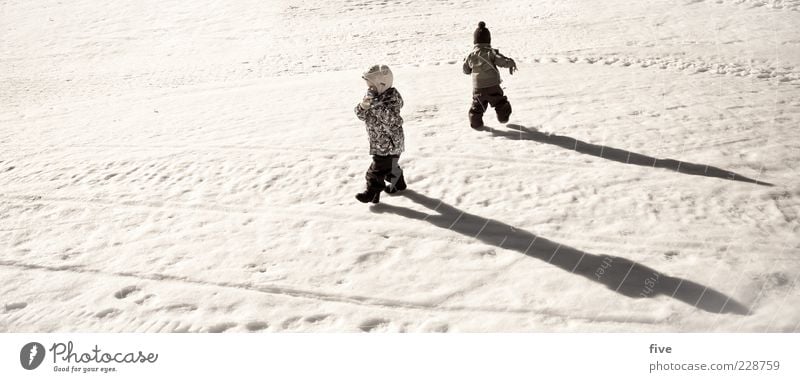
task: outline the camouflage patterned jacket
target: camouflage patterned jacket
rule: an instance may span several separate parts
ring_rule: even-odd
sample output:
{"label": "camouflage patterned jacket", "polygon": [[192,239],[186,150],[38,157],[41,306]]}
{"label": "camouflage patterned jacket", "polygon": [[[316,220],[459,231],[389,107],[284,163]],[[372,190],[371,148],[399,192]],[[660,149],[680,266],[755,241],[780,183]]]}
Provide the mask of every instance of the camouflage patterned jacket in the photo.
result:
{"label": "camouflage patterned jacket", "polygon": [[400,94],[394,87],[388,89],[374,99],[368,108],[363,109],[360,104],[355,106],[355,113],[359,119],[366,122],[366,129],[368,134],[370,147],[370,155],[379,155],[383,156],[392,155],[400,155],[404,150],[404,135],[402,126],[403,120],[399,113],[403,105],[403,100]]}

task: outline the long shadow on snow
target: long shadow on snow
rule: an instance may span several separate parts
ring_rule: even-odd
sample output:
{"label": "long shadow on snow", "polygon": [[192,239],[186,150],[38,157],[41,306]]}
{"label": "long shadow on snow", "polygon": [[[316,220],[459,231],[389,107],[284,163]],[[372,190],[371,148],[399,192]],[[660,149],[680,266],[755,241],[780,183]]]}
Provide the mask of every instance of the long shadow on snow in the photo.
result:
{"label": "long shadow on snow", "polygon": [[743,315],[751,314],[747,307],[720,292],[688,280],[670,276],[625,258],[607,255],[594,255],[554,242],[518,228],[493,220],[465,212],[441,201],[407,189],[402,195],[413,201],[437,213],[429,214],[408,208],[383,204],[376,205],[371,208],[374,213],[393,213],[401,216],[426,222],[504,249],[513,250],[534,258],[545,261],[561,269],[584,277],[601,284],[623,295],[634,298],[646,298],[661,295],[666,295],[706,311],[714,313],[731,313]]}
{"label": "long shadow on snow", "polygon": [[547,134],[520,125],[510,124],[506,126],[514,130],[500,130],[489,128],[483,128],[496,136],[517,140],[529,140],[558,146],[563,148],[613,161],[634,165],[665,169],[685,174],[705,176],[769,186],[773,186],[773,184],[749,178],[730,171],[707,165],[684,162],[672,159],[660,159],[616,148],[584,142],[571,137],[552,134]]}

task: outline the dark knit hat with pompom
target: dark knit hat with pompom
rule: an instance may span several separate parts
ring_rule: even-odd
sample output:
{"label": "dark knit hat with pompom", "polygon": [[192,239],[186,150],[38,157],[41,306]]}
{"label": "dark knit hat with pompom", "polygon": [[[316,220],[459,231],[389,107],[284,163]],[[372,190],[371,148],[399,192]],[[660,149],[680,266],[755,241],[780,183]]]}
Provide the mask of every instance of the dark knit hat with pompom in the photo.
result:
{"label": "dark knit hat with pompom", "polygon": [[473,44],[484,43],[491,43],[491,37],[490,32],[485,26],[485,22],[479,21],[478,28],[474,31],[473,38]]}

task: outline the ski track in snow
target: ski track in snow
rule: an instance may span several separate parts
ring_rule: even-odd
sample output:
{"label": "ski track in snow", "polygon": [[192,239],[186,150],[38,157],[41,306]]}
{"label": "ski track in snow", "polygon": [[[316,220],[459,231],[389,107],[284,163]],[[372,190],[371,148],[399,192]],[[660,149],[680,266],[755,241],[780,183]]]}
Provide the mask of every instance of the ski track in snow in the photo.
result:
{"label": "ski track in snow", "polygon": [[[107,274],[96,269],[74,266],[62,266],[58,267],[8,262],[2,261],[1,266],[49,272],[67,272],[129,278],[140,281],[160,281],[190,284],[206,287],[230,288],[238,290],[262,293],[279,296],[348,304],[365,305],[378,308],[451,312],[517,314],[554,316],[573,319],[602,322],[625,322],[645,324],[654,324],[646,319],[638,320],[634,318],[610,315],[581,317],[571,313],[558,312],[545,309],[535,310],[535,309],[475,307],[442,304],[447,297],[440,298],[441,301],[419,302],[386,299],[373,297],[354,295],[339,295],[317,291],[269,285],[256,285],[228,282],[214,282],[199,280],[181,276],[175,276],[160,274],[143,274],[122,272]],[[182,310],[187,309],[191,311],[198,309],[193,305],[174,305],[166,308],[170,310]],[[104,316],[111,312],[118,312],[114,309],[108,309],[98,313]],[[135,289],[135,287],[127,287],[122,290]],[[465,293],[465,291],[459,291],[455,294]],[[121,293],[117,291],[116,296]]]}

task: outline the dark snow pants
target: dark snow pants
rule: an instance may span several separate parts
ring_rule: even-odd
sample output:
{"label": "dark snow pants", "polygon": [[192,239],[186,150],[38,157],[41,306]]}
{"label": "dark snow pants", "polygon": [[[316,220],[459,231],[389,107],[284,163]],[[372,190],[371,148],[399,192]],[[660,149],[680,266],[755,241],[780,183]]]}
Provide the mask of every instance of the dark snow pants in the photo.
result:
{"label": "dark snow pants", "polygon": [[469,114],[470,124],[472,128],[479,128],[483,126],[483,115],[490,104],[495,109],[499,123],[506,123],[510,116],[512,109],[502,89],[499,85],[489,87],[473,89],[473,99]]}
{"label": "dark snow pants", "polygon": [[397,181],[402,174],[402,169],[398,166],[399,155],[390,155],[386,156],[376,155],[372,155],[373,161],[366,173],[367,190],[375,192],[383,191],[385,187],[385,181],[392,183]]}

